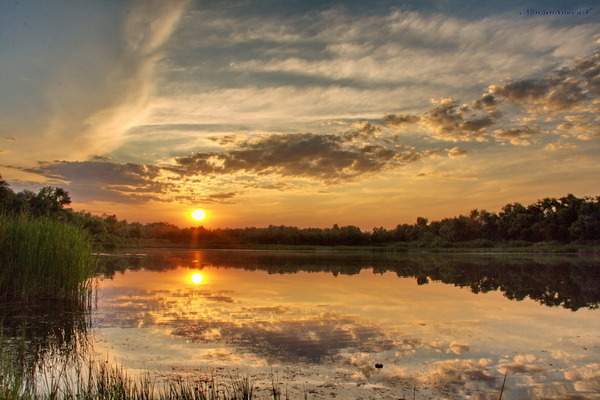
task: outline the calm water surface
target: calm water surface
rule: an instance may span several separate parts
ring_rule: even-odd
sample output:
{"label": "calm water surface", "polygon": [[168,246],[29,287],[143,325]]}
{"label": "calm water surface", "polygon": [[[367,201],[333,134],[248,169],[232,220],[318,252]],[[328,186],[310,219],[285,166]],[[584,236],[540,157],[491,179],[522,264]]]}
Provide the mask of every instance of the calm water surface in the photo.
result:
{"label": "calm water surface", "polygon": [[115,360],[131,370],[150,370],[162,375],[177,374],[190,377],[208,372],[225,374],[238,373],[252,375],[265,399],[274,381],[286,389],[290,398],[317,398],[498,399],[505,372],[507,376],[503,399],[600,399],[600,310],[600,264],[598,258],[557,256],[407,255],[233,251],[154,251],[140,254],[102,256],[109,272],[98,281],[97,302],[92,309],[89,336],[96,353]]}

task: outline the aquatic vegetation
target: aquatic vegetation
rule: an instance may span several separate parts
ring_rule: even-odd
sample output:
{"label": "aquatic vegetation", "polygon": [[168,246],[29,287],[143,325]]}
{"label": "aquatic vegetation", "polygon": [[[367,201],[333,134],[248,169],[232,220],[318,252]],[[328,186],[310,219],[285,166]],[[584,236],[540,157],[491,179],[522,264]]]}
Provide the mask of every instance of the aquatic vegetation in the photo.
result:
{"label": "aquatic vegetation", "polygon": [[0,215],[0,300],[23,300],[28,301],[44,298],[67,299],[79,301],[87,298],[91,283],[90,279],[94,276],[97,265],[89,235],[81,229],[71,224],[54,219],[43,217],[35,217],[25,214]]}
{"label": "aquatic vegetation", "polygon": [[58,358],[64,363],[73,363],[82,361],[90,354],[91,346],[89,335],[91,328],[91,304],[71,301],[60,301],[54,300],[50,306],[44,302],[32,303],[14,302],[0,303],[0,334],[4,336],[5,352],[9,350],[10,357],[4,357],[5,361],[10,360],[12,369],[27,378],[32,377],[40,370],[53,365]]}
{"label": "aquatic vegetation", "polygon": [[504,390],[506,382],[506,380],[508,373],[508,368],[505,373],[501,389],[499,397],[499,400],[501,400]]}
{"label": "aquatic vegetation", "polygon": [[77,400],[105,399],[126,400],[252,400],[254,388],[252,381],[246,377],[230,376],[228,380],[219,381],[213,376],[201,381],[178,379],[159,382],[147,372],[135,377],[131,376],[123,367],[106,362],[90,360],[75,367],[74,371],[60,370],[58,374],[44,377],[36,383],[25,379],[13,370],[7,367],[6,354],[2,353],[0,357],[0,398],[7,400]]}

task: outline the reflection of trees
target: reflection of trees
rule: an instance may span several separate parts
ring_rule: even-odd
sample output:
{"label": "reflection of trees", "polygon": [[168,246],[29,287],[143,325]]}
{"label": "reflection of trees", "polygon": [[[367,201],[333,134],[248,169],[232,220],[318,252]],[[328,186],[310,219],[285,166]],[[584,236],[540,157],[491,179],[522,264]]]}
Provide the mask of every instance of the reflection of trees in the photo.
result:
{"label": "reflection of trees", "polygon": [[334,274],[352,275],[357,274],[363,269],[372,268],[374,273],[394,272],[400,277],[416,277],[418,284],[426,284],[430,279],[462,287],[469,287],[475,294],[499,290],[510,300],[522,300],[528,297],[546,306],[561,306],[575,311],[581,307],[598,308],[600,301],[600,261],[595,257],[488,255],[413,255],[386,253],[350,252],[346,253],[270,251],[176,251],[159,251],[142,256],[105,257],[104,261],[106,274],[110,277],[119,271],[128,269],[167,270],[179,267],[200,268],[207,266],[225,268],[241,268],[247,270],[263,270],[273,274],[305,272],[326,272]]}
{"label": "reflection of trees", "polygon": [[52,363],[52,360],[58,360],[62,363],[67,363],[78,360],[85,352],[88,345],[87,336],[90,326],[89,309],[91,305],[79,303],[54,301],[50,304],[27,304],[9,303],[0,305],[0,326],[2,338],[0,346],[4,360],[8,359],[12,365],[14,370],[19,371],[31,379],[37,371]]}
{"label": "reflection of trees", "polygon": [[582,307],[597,308],[600,302],[600,277],[598,273],[598,264],[576,258],[569,260],[557,260],[544,262],[524,259],[508,261],[498,258],[485,258],[487,259],[465,261],[452,259],[418,265],[407,265],[395,268],[398,276],[408,277],[417,274],[421,276],[427,275],[430,279],[462,287],[469,287],[473,293],[484,293],[497,290],[502,291],[507,298],[520,301],[528,297],[542,304],[549,306],[561,306],[574,311]]}

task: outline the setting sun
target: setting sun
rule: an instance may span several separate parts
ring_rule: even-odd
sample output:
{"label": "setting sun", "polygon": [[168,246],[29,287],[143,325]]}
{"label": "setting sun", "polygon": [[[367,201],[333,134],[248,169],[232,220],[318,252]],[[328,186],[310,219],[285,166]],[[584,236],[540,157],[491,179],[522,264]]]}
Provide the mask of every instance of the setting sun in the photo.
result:
{"label": "setting sun", "polygon": [[191,217],[196,221],[201,221],[205,219],[207,215],[206,211],[201,209],[195,209],[195,210],[191,212]]}
{"label": "setting sun", "polygon": [[204,279],[201,273],[195,273],[191,275],[190,279],[192,283],[196,284],[200,284],[203,280]]}

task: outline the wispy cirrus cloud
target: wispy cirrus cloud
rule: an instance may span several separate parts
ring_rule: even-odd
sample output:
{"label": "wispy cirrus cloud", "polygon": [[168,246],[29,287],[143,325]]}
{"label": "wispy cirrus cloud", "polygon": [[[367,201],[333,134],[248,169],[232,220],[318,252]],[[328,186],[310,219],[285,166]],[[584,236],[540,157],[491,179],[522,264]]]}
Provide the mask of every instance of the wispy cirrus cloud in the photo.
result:
{"label": "wispy cirrus cloud", "polygon": [[[21,43],[25,49],[12,57],[15,63],[22,63],[21,68],[6,68],[6,81],[11,82],[8,90],[10,96],[1,96],[2,105],[0,135],[8,135],[19,139],[8,147],[7,162],[23,165],[23,154],[27,154],[29,160],[50,160],[54,159],[83,160],[94,154],[106,153],[122,145],[125,133],[143,112],[153,88],[156,62],[161,58],[164,46],[174,31],[187,5],[188,0],[164,1],[133,1],[128,8],[114,4],[107,6],[94,5],[91,11],[88,6],[58,2],[55,9],[48,10],[47,17],[32,29],[41,32],[38,36],[12,37],[2,39]],[[24,11],[27,7],[15,4],[15,11],[26,25],[33,16]],[[32,37],[36,42],[43,37],[44,47],[27,41]],[[125,15],[118,19],[110,12],[121,12]],[[45,29],[55,33],[54,37],[46,35]],[[62,32],[56,27],[63,24],[66,29]],[[6,57],[11,59],[12,47]]]}
{"label": "wispy cirrus cloud", "polygon": [[149,125],[167,123],[165,116],[187,122],[202,124],[223,124],[250,123],[257,129],[272,132],[306,131],[306,124],[329,119],[376,118],[392,109],[415,111],[426,107],[429,98],[469,98],[480,93],[484,82],[494,82],[499,77],[518,76],[525,70],[540,74],[594,48],[591,38],[598,31],[587,19],[560,29],[539,19],[535,25],[503,15],[482,19],[466,19],[453,16],[394,10],[365,16],[340,7],[306,13],[281,14],[249,10],[243,18],[237,13],[246,6],[236,2],[241,9],[206,8],[189,11],[169,47],[169,54],[161,62],[163,77],[158,95],[146,120]]}

